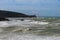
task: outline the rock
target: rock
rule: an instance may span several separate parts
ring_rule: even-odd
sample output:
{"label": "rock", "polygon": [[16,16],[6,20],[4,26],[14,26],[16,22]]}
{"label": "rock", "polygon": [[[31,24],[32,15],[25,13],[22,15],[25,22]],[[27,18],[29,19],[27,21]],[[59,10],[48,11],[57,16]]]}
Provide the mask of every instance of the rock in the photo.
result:
{"label": "rock", "polygon": [[9,21],[9,20],[3,17],[0,17],[0,21]]}

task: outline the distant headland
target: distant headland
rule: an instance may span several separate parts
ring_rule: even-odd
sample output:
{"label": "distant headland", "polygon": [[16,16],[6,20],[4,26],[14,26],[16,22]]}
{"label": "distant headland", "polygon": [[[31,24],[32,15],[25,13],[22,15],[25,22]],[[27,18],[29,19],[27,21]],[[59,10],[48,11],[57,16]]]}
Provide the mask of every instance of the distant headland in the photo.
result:
{"label": "distant headland", "polygon": [[12,18],[23,17],[23,18],[28,17],[29,18],[36,17],[36,15],[27,15],[22,13],[10,11],[0,10],[0,21],[4,21],[7,20],[7,21],[9,20],[5,18]]}
{"label": "distant headland", "polygon": [[0,17],[36,17],[36,15],[27,15],[23,13],[16,12],[10,11],[0,10]]}

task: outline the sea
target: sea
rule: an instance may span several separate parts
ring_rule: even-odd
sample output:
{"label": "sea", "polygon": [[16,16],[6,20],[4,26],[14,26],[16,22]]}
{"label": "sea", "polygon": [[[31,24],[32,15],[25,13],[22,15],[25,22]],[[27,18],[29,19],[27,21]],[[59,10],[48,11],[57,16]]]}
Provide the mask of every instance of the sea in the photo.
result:
{"label": "sea", "polygon": [[[25,21],[22,21],[22,23],[19,18],[17,19],[17,18],[9,18],[11,21],[0,21],[0,40],[60,40],[60,36],[59,35],[44,35],[42,34],[41,36],[40,33],[39,33],[41,30],[38,29],[40,27],[40,25],[36,25],[36,24],[30,24],[29,22],[31,22],[31,20],[25,20]],[[37,29],[36,29],[37,28]]]}

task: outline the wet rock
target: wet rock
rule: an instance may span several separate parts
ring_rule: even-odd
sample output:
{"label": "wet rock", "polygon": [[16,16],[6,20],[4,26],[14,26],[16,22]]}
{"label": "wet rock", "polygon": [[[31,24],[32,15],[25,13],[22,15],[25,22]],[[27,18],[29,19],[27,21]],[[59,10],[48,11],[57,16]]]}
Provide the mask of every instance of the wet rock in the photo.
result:
{"label": "wet rock", "polygon": [[10,20],[3,17],[0,17],[0,21],[8,21]]}

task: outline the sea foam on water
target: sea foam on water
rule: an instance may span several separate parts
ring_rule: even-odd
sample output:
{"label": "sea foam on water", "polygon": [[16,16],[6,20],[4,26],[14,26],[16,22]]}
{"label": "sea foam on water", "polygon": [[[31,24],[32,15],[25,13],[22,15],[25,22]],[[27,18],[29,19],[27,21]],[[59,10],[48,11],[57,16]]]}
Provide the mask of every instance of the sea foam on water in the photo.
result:
{"label": "sea foam on water", "polygon": [[59,36],[55,37],[57,36],[39,36],[28,34],[23,34],[19,35],[14,33],[11,33],[7,34],[0,36],[0,40],[60,40],[60,37]]}
{"label": "sea foam on water", "polygon": [[22,25],[26,26],[29,25],[29,26],[37,24],[42,25],[50,24],[47,22],[43,22],[35,21],[27,20],[23,21],[17,20],[13,20],[15,21],[0,21],[0,27],[5,27],[16,26],[24,26]]}
{"label": "sea foam on water", "polygon": [[[37,24],[41,25],[44,24],[45,25],[49,23],[47,22],[43,22],[41,23],[40,21],[40,23],[36,21],[37,22],[28,20],[23,21],[17,20],[18,21],[14,20],[15,21],[0,21],[0,40],[60,40],[60,36],[55,37],[57,36],[39,36],[32,34],[23,34],[25,33],[19,34],[19,32],[15,33],[14,31],[13,33],[11,29],[11,32],[5,33],[4,32],[4,28],[12,27],[19,27],[17,26],[22,27],[20,26],[25,27],[27,27],[25,26],[30,27],[31,27]],[[17,28],[17,29],[18,29],[19,28]],[[7,31],[8,31],[8,30],[7,29]]]}

